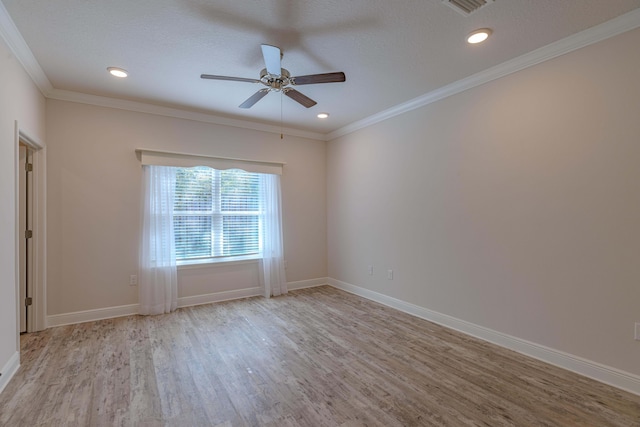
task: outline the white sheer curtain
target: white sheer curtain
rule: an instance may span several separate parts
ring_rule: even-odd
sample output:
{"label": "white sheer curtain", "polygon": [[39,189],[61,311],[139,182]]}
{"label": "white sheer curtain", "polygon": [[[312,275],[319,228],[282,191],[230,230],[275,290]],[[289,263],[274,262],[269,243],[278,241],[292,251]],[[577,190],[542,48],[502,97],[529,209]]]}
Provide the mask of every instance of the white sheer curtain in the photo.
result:
{"label": "white sheer curtain", "polygon": [[156,314],[167,313],[177,308],[177,276],[173,221],[173,210],[176,175],[176,168],[164,166],[144,165],[143,170],[144,205],[142,235],[140,253],[139,291],[139,314]]}
{"label": "white sheer curtain", "polygon": [[276,296],[287,293],[287,289],[284,265],[281,208],[280,176],[272,174],[261,174],[261,178],[262,210],[263,214],[261,230],[261,241],[263,257],[262,262],[262,276],[264,284],[265,297]]}

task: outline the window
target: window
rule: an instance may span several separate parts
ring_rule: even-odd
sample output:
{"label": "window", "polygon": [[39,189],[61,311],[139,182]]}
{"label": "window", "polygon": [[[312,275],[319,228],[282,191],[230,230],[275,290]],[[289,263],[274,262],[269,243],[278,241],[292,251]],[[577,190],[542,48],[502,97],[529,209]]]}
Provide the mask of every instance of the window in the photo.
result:
{"label": "window", "polygon": [[174,224],[176,259],[180,261],[251,255],[260,253],[260,175],[237,169],[217,170],[207,167],[177,168],[174,207]]}
{"label": "window", "polygon": [[279,295],[287,292],[286,275],[284,271],[281,193],[280,177],[283,173],[284,163],[226,158],[149,150],[137,149],[143,168],[144,207],[140,251],[140,275],[141,313],[156,311],[157,306],[169,312],[177,303],[176,266],[178,259],[182,262],[205,262],[220,257],[225,260],[235,256],[260,258],[260,280],[266,297]]}

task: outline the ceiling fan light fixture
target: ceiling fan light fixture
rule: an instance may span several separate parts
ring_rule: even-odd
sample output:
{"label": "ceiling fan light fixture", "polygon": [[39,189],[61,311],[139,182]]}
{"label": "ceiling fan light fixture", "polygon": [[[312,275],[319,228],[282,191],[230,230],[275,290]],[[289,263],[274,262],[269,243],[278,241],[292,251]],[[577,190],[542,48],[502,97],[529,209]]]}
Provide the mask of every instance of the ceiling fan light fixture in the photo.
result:
{"label": "ceiling fan light fixture", "polygon": [[488,28],[483,28],[474,31],[470,33],[467,37],[467,42],[470,44],[476,44],[480,43],[484,41],[492,34],[492,30]]}
{"label": "ceiling fan light fixture", "polygon": [[317,117],[321,119],[325,119],[329,117],[329,113],[324,112],[320,112],[322,113],[317,114]]}
{"label": "ceiling fan light fixture", "polygon": [[125,70],[121,68],[115,67],[108,67],[107,69],[109,73],[113,76],[121,78],[124,78],[128,76],[128,72]]}

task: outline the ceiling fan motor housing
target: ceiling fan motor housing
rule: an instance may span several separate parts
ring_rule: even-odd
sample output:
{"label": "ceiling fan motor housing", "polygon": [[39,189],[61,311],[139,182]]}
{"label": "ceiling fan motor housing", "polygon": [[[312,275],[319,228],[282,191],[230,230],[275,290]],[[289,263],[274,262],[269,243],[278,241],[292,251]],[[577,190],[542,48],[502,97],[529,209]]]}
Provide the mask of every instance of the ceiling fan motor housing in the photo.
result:
{"label": "ceiling fan motor housing", "polygon": [[281,91],[285,87],[292,83],[290,78],[290,74],[288,70],[281,68],[281,75],[273,75],[269,73],[266,68],[261,70],[260,75],[260,80],[263,84],[269,88],[274,91]]}

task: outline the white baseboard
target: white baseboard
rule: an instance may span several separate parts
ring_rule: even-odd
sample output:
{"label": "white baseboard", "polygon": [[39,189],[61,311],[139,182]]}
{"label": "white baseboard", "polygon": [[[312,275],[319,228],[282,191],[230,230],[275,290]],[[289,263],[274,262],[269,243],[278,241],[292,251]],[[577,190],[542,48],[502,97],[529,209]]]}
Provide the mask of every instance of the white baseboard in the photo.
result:
{"label": "white baseboard", "polygon": [[[47,327],[54,327],[119,317],[138,314],[139,310],[139,304],[130,304],[121,306],[109,307],[47,316]],[[178,308],[183,307],[192,306],[263,295],[263,291],[261,287],[249,288],[198,295],[178,298]],[[326,278],[313,279],[291,282],[287,283],[288,289],[292,290],[324,285],[328,283]]]}
{"label": "white baseboard", "polygon": [[570,354],[518,338],[440,313],[376,292],[354,285],[334,279],[328,278],[328,284],[334,287],[357,295],[407,313],[509,349],[525,355],[579,374],[640,396],[640,376],[617,369]]}
{"label": "white baseboard", "polygon": [[20,353],[16,351],[2,368],[0,378],[0,394],[18,370],[20,366]]}
{"label": "white baseboard", "polygon": [[207,294],[178,298],[178,307],[186,307],[231,300],[257,296],[261,296],[263,293],[263,287],[254,287],[245,289],[226,291],[218,292]]}
{"label": "white baseboard", "polygon": [[129,305],[117,306],[67,313],[52,315],[47,316],[47,327],[54,327],[100,320],[138,314],[139,304],[131,304]]}
{"label": "white baseboard", "polygon": [[[139,304],[131,304],[120,306],[110,307],[67,313],[47,316],[47,327],[52,327],[68,325],[88,322],[139,314]],[[253,296],[258,296],[262,294],[262,287],[251,288],[231,291],[227,291],[201,295],[178,298],[178,307],[184,307],[204,304],[248,297]]]}
{"label": "white baseboard", "polygon": [[328,278],[324,277],[324,278],[311,279],[307,280],[297,281],[287,283],[287,290],[295,290],[314,287],[326,285],[328,284]]}

